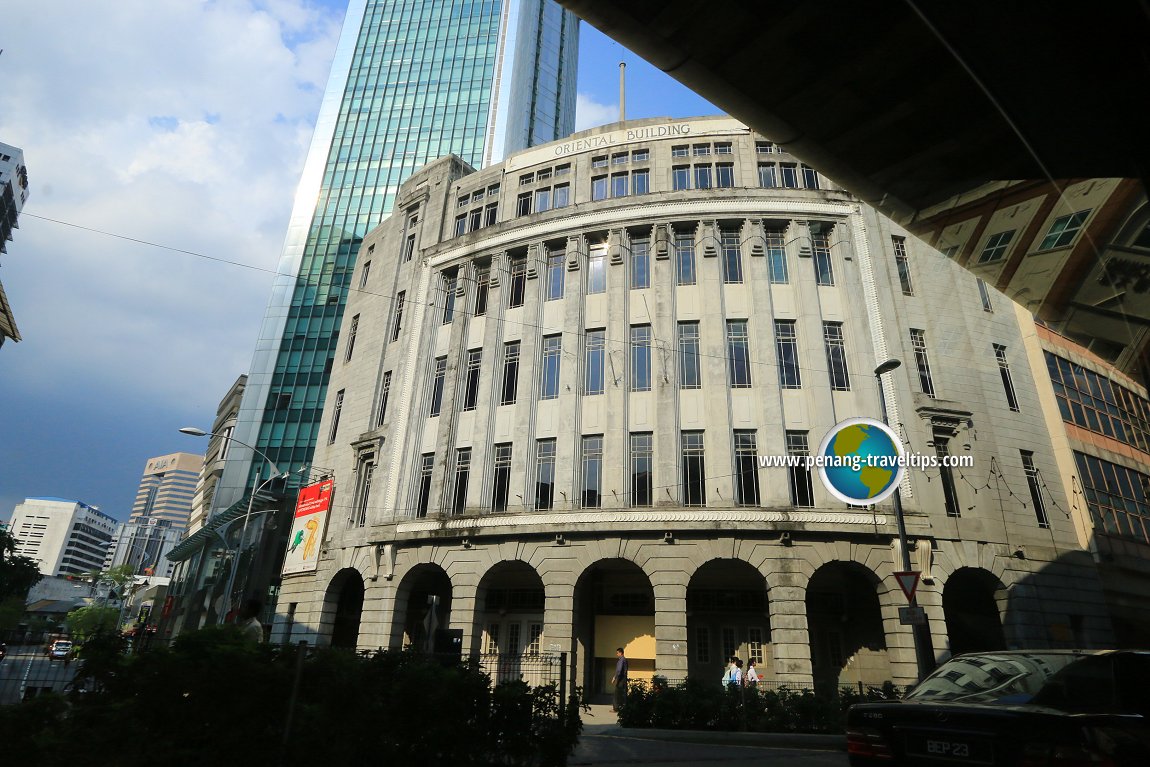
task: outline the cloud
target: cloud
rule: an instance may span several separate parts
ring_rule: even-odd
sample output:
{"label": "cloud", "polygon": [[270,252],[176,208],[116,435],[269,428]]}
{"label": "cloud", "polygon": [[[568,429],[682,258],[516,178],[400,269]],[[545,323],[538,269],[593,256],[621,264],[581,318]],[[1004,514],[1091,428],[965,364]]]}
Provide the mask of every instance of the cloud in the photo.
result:
{"label": "cloud", "polygon": [[[48,477],[62,470],[36,459],[54,445],[68,443],[68,470],[70,492],[117,514],[115,492],[130,501],[140,474],[123,475],[103,460],[109,443],[133,452],[129,463],[142,469],[145,457],[202,446],[167,444],[168,433],[188,421],[210,425],[218,401],[238,374],[249,367],[300,174],[341,24],[341,12],[308,0],[233,0],[185,2],[58,0],[52,3],[18,4],[5,11],[4,29],[20,33],[4,39],[4,86],[0,91],[0,141],[23,148],[30,177],[30,197],[0,270],[23,340],[0,348],[0,499],[53,493]],[[91,422],[91,407],[105,408],[102,433],[60,431],[47,424]],[[210,256],[213,260],[88,231],[98,230]],[[135,438],[128,445],[106,431],[117,423]]]}
{"label": "cloud", "polygon": [[599,103],[590,95],[578,92],[576,106],[576,119],[575,123],[576,132],[618,121],[619,107],[617,102],[610,104]]}

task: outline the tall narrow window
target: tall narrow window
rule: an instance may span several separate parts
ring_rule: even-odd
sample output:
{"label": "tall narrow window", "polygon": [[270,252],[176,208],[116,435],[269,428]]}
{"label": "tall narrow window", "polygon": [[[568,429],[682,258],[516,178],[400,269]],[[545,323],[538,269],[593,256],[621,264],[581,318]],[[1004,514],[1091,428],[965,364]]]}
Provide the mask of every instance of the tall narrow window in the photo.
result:
{"label": "tall narrow window", "polygon": [[474,312],[475,316],[482,316],[486,314],[489,291],[490,271],[488,266],[477,267],[476,274],[476,291]]}
{"label": "tall narrow window", "polygon": [[603,447],[603,435],[595,435],[582,437],[582,483],[581,504],[582,508],[601,508]]}
{"label": "tall narrow window", "polygon": [[423,518],[427,516],[431,492],[432,477],[434,462],[434,453],[429,453],[421,455],[421,465],[416,498],[416,517]]}
{"label": "tall narrow window", "polygon": [[483,224],[485,226],[492,226],[497,222],[498,210],[498,203],[487,204],[484,209]]}
{"label": "tall narrow window", "polygon": [[471,232],[478,230],[482,225],[482,208],[477,207],[468,212],[468,231]]}
{"label": "tall narrow window", "polygon": [[392,377],[392,371],[386,371],[383,375],[381,386],[378,413],[376,423],[377,428],[383,425],[386,417],[388,401],[390,392]]}
{"label": "tall narrow window", "polygon": [[827,231],[811,232],[812,252],[816,277],[816,284],[820,286],[834,286],[833,266],[830,253],[829,235]]}
{"label": "tall narrow window", "polygon": [[767,229],[764,233],[769,276],[769,282],[779,284],[785,284],[789,282],[789,273],[787,257],[785,247],[785,233],[783,229]]}
{"label": "tall narrow window", "polygon": [[792,320],[775,320],[776,351],[780,386],[785,389],[796,389],[801,388],[801,381],[798,356],[796,322]]}
{"label": "tall narrow window", "polygon": [[[810,508],[814,506],[814,495],[812,479],[810,470],[803,465],[799,464],[788,467],[790,495],[791,504],[796,507]],[[794,457],[805,457],[809,455],[808,434],[804,431],[788,431],[785,434],[787,455]]]}
{"label": "tall narrow window", "polygon": [[703,431],[685,431],[681,433],[682,489],[682,501],[684,506],[706,506],[706,485]]}
{"label": "tall narrow window", "polygon": [[631,433],[630,438],[629,452],[630,478],[630,506],[647,507],[652,505],[653,496],[652,492],[653,454],[651,433]]}
{"label": "tall narrow window", "polygon": [[405,300],[405,291],[399,291],[396,296],[391,337],[391,341],[397,341],[402,328],[402,323]]}
{"label": "tall narrow window", "polygon": [[914,294],[911,278],[909,261],[906,249],[905,238],[901,237],[892,237],[892,241],[895,257],[897,270],[903,295],[913,296]]}
{"label": "tall narrow window", "polygon": [[492,511],[497,512],[507,511],[508,503],[512,453],[512,443],[495,444],[495,457],[493,467]]}
{"label": "tall narrow window", "polygon": [[345,353],[345,362],[352,360],[353,352],[358,330],[360,315],[352,316]]}
{"label": "tall narrow window", "polygon": [[515,404],[517,396],[518,377],[520,358],[520,341],[511,341],[504,344],[504,361],[500,405]]}
{"label": "tall narrow window", "polygon": [[598,244],[591,246],[588,265],[587,294],[597,294],[606,292],[606,244]]}
{"label": "tall narrow window", "polygon": [[543,212],[551,209],[551,188],[547,187],[536,190],[534,204],[536,213]]}
{"label": "tall narrow window", "polygon": [[676,235],[675,240],[676,274],[676,285],[696,285],[695,256],[695,250],[694,237],[690,235]]}
{"label": "tall narrow window", "polygon": [[798,188],[798,174],[796,164],[784,163],[780,165],[781,175],[781,185],[785,188]]}
{"label": "tall narrow window", "polygon": [[617,198],[627,196],[628,192],[628,173],[617,173],[611,175],[611,197]]}
{"label": "tall narrow window", "polygon": [[464,411],[474,410],[477,404],[482,353],[481,349],[468,350],[465,378],[464,396],[462,407]]}
{"label": "tall narrow window", "polygon": [[1035,514],[1038,525],[1043,528],[1049,528],[1050,524],[1040,490],[1040,476],[1033,459],[1034,452],[1022,450],[1020,454],[1025,472]]}
{"label": "tall narrow window", "polygon": [[950,466],[949,435],[937,431],[933,433],[934,450],[938,460],[940,477],[944,498],[944,504],[947,516],[952,517],[961,517],[961,512],[952,470]]}
{"label": "tall narrow window", "polygon": [[995,343],[993,346],[1009,408],[1013,411],[1017,412],[1020,410],[1006,355],[1006,347]]}
{"label": "tall narrow window", "polygon": [[708,164],[706,165],[698,165],[694,166],[694,180],[696,189],[709,189],[713,187],[712,178],[712,166]]}
{"label": "tall narrow window", "polygon": [[368,282],[372,262],[369,260],[364,263],[361,273],[361,276],[359,285],[360,289],[365,288]]}
{"label": "tall narrow window", "polygon": [[565,257],[564,252],[550,253],[547,258],[545,301],[556,300],[563,298]]}
{"label": "tall narrow window", "polygon": [[734,434],[735,480],[736,504],[746,506],[758,506],[760,502],[756,437],[756,432],[752,430],[736,430]]}
{"label": "tall narrow window", "polygon": [[650,191],[649,182],[649,171],[644,169],[632,172],[632,193],[636,195],[646,194]]}
{"label": "tall narrow window", "polygon": [[801,165],[801,171],[804,187],[810,189],[820,189],[817,172],[812,168],[804,164],[805,165]]}
{"label": "tall narrow window", "polygon": [[746,320],[730,320],[726,322],[727,340],[728,380],[731,388],[749,388],[752,384],[749,349],[748,325]]}
{"label": "tall narrow window", "polygon": [[631,391],[649,391],[651,387],[651,325],[638,325],[630,327],[631,371]]}
{"label": "tall narrow window", "polygon": [[459,515],[465,511],[471,459],[471,448],[467,448],[460,448],[456,449],[455,472],[452,505],[452,514]]}
{"label": "tall narrow window", "polygon": [[445,375],[446,361],[446,357],[440,357],[435,360],[434,372],[429,417],[437,417],[440,413],[442,404]]}
{"label": "tall narrow window", "polygon": [[570,202],[570,184],[561,184],[554,187],[554,208],[560,208],[567,207]]}
{"label": "tall narrow window", "polygon": [[832,390],[848,391],[850,387],[845,350],[845,345],[842,328],[842,323],[834,322],[823,322],[824,343],[830,383]]}
{"label": "tall narrow window", "polygon": [[407,262],[412,259],[415,247],[416,235],[413,233],[408,235],[405,241],[403,249],[403,262]]}
{"label": "tall narrow window", "polygon": [[606,175],[592,177],[592,201],[602,200],[607,198],[608,183],[608,179]]}
{"label": "tall narrow window", "polygon": [[734,179],[734,168],[732,164],[726,163],[721,163],[716,166],[716,188],[732,188],[735,186]]}
{"label": "tall narrow window", "polygon": [[672,169],[672,187],[673,191],[686,190],[690,189],[690,166],[674,166]]}
{"label": "tall narrow window", "polygon": [[920,329],[911,329],[910,333],[920,385],[922,393],[932,398],[936,396],[930,368],[925,339],[925,332]]}
{"label": "tall narrow window", "polygon": [[444,275],[444,302],[442,318],[442,324],[448,324],[453,322],[456,296],[457,278],[455,274],[448,276]]}
{"label": "tall narrow window", "polygon": [[584,395],[598,395],[604,393],[605,347],[605,330],[588,330],[584,335],[585,349],[585,364]]}
{"label": "tall narrow window", "polygon": [[374,453],[365,456],[358,461],[355,502],[353,520],[353,526],[364,527],[366,523],[367,512],[373,475],[375,467]]}
{"label": "tall narrow window", "polygon": [[532,211],[532,195],[529,191],[518,195],[516,201],[516,216],[519,217],[530,215]]}
{"label": "tall narrow window", "polygon": [[631,242],[630,261],[630,289],[644,289],[650,287],[650,256],[649,239],[638,239]]}
{"label": "tall narrow window", "polygon": [[724,283],[734,284],[743,283],[742,258],[738,231],[723,229],[721,233],[723,276]]}
{"label": "tall narrow window", "polygon": [[771,163],[760,163],[758,167],[759,185],[764,188],[774,188],[779,186],[777,175],[777,168],[775,164]]}
{"label": "tall narrow window", "polygon": [[548,510],[553,508],[554,498],[556,439],[541,439],[537,441],[536,466],[536,484],[535,509]]}
{"label": "tall narrow window", "polygon": [[559,394],[559,381],[562,347],[560,334],[543,337],[542,368],[540,395],[540,399],[550,399],[557,398]]}
{"label": "tall narrow window", "polygon": [[341,389],[337,392],[334,404],[332,421],[329,433],[328,442],[330,444],[334,443],[336,439],[344,399],[345,391]]}
{"label": "tall narrow window", "polygon": [[526,280],[526,257],[521,257],[510,258],[510,275],[509,298],[508,308],[522,307],[524,303]]}
{"label": "tall narrow window", "polygon": [[694,389],[701,388],[701,380],[699,322],[678,322],[679,374],[680,389]]}
{"label": "tall narrow window", "polygon": [[993,306],[987,284],[981,279],[976,279],[983,310],[987,312],[993,312]]}

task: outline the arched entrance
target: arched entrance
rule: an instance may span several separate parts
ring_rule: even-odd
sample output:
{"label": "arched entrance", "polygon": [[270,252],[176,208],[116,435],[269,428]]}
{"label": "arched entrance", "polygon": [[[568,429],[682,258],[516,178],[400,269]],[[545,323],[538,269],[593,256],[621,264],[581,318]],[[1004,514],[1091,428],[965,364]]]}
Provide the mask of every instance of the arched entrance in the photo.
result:
{"label": "arched entrance", "polygon": [[813,679],[816,691],[825,694],[840,685],[863,683],[881,683],[891,677],[881,610],[876,590],[877,578],[871,570],[856,562],[835,561],[824,564],[812,576],[807,589],[806,599]]}
{"label": "arched entrance", "polygon": [[446,572],[437,564],[423,563],[412,568],[401,581],[396,593],[395,619],[401,622],[401,646],[428,652],[434,651],[437,635],[442,642],[448,635],[452,595],[452,584]]}
{"label": "arched entrance", "polygon": [[522,679],[533,686],[551,681],[538,657],[543,651],[543,637],[545,593],[543,583],[537,572],[524,561],[503,561],[490,569],[480,581],[477,593],[473,635],[477,641],[481,665],[496,683]]}
{"label": "arched entrance", "polygon": [[719,681],[730,657],[737,656],[746,664],[753,659],[760,675],[768,679],[774,676],[767,588],[764,576],[746,561],[733,559],[720,559],[707,562],[693,575],[688,585],[686,601],[688,663],[688,676]]}
{"label": "arched entrance", "polygon": [[943,588],[942,601],[946,624],[950,652],[954,655],[970,652],[991,651],[1007,649],[999,609],[999,600],[1006,600],[1005,588],[994,574],[984,569],[972,567],[963,567],[953,572],[948,578]]}
{"label": "arched entrance", "polygon": [[361,574],[353,568],[346,568],[338,572],[332,580],[325,596],[325,613],[331,615],[331,647],[353,649],[357,648],[364,596],[364,584]]}
{"label": "arched entrance", "polygon": [[655,613],[654,592],[649,579],[642,569],[632,562],[621,559],[600,560],[581,573],[574,592],[574,630],[582,682],[589,694],[602,696],[611,693],[610,680],[615,670],[616,648],[623,647],[629,660],[629,679],[634,680],[650,680],[655,668]]}

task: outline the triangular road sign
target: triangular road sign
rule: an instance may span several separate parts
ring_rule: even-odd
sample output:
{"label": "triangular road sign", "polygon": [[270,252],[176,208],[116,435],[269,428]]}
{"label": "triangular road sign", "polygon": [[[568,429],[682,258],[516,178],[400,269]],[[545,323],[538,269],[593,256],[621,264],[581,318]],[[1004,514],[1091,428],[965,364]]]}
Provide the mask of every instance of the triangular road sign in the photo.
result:
{"label": "triangular road sign", "polygon": [[905,572],[895,572],[894,576],[898,584],[906,596],[908,601],[914,600],[914,596],[920,576],[920,572],[914,571],[907,571]]}

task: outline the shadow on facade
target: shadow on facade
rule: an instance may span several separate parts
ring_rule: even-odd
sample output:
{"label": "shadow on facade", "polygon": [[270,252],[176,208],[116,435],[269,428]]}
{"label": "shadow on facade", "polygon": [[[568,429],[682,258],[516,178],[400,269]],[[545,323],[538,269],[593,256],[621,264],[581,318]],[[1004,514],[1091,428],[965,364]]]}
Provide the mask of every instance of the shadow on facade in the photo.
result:
{"label": "shadow on facade", "polygon": [[624,647],[629,661],[629,679],[634,680],[649,680],[655,672],[655,605],[654,592],[648,576],[636,563],[622,559],[599,560],[580,575],[574,590],[574,629],[577,656],[585,689],[596,696],[610,691],[609,680],[614,672],[617,647]]}
{"label": "shadow on facade", "polygon": [[806,597],[813,683],[816,691],[829,692],[843,684],[878,683],[891,678],[891,668],[886,652],[887,645],[881,609],[876,589],[879,583],[873,571],[858,562],[831,561],[818,568],[809,581]]}
{"label": "shadow on facade", "polygon": [[[1114,646],[1114,634],[1098,569],[1090,553],[1078,550],[1068,552],[1020,579],[1009,590],[1005,612],[1006,642],[1011,649],[1098,649]],[[1150,636],[1143,636],[1143,644],[1150,644]]]}

